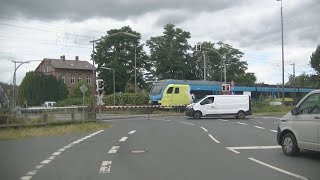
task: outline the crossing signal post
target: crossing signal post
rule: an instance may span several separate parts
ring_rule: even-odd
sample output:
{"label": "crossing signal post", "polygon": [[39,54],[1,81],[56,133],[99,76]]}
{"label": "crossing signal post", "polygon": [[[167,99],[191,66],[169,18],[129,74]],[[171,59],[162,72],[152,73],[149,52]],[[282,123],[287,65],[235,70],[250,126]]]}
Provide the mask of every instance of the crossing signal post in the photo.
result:
{"label": "crossing signal post", "polygon": [[222,84],[221,86],[221,90],[222,94],[224,94],[225,95],[230,94],[230,84]]}
{"label": "crossing signal post", "polygon": [[99,119],[101,122],[101,106],[104,105],[103,99],[104,93],[104,88],[105,84],[103,80],[104,79],[98,79],[96,80],[96,84],[97,90],[96,88],[97,94],[97,104],[99,107]]}

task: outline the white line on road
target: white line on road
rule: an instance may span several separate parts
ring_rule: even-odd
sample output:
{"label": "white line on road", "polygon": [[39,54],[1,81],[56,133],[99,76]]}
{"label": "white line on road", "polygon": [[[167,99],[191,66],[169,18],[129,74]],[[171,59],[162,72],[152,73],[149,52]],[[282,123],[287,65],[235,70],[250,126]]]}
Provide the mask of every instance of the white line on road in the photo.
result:
{"label": "white line on road", "polygon": [[116,151],[121,147],[119,146],[113,146],[109,151],[108,153],[111,154],[118,152]]}
{"label": "white line on road", "polygon": [[292,173],[276,167],[263,162],[253,158],[247,158],[250,160],[262,165],[270,168],[283,173],[303,180],[309,180],[305,177],[297,174]]}
{"label": "white line on road", "polygon": [[237,123],[243,125],[248,125],[246,123],[236,122]]}
{"label": "white line on road", "polygon": [[262,129],[266,129],[260,126],[254,126],[255,128]]}
{"label": "white line on road", "polygon": [[225,147],[230,150],[230,149],[237,150],[246,150],[261,149],[278,149],[282,147],[278,145],[273,145],[275,146],[249,146],[233,147]]}
{"label": "white line on road", "polygon": [[19,179],[23,180],[29,180],[33,177],[31,176],[24,176]]}
{"label": "white line on road", "polygon": [[227,147],[225,148],[237,154],[239,154],[241,153],[229,147]]}
{"label": "white line on road", "polygon": [[277,130],[271,130],[269,131],[277,133]]}
{"label": "white line on road", "polygon": [[110,173],[110,172],[112,161],[103,161],[100,169],[100,173]]}
{"label": "white line on road", "polygon": [[128,133],[129,134],[133,134],[137,131],[135,130],[133,130]]}
{"label": "white line on road", "polygon": [[190,125],[194,125],[196,124],[185,122],[178,122],[181,123]]}
{"label": "white line on road", "polygon": [[202,129],[206,132],[208,132],[208,130],[206,128],[202,127],[200,128]]}
{"label": "white line on road", "polygon": [[170,122],[171,120],[164,119],[160,119],[156,118],[158,119],[150,118],[151,120],[162,121]]}
{"label": "white line on road", "polygon": [[47,164],[52,161],[50,160],[45,160],[40,163],[42,164]]}
{"label": "white line on road", "polygon": [[62,152],[66,150],[65,148],[62,148],[58,150],[58,152]]}
{"label": "white line on road", "polygon": [[25,175],[29,176],[32,176],[36,174],[38,170],[34,170],[29,172]]}
{"label": "white line on road", "polygon": [[210,134],[207,135],[211,138],[211,139],[217,143],[221,143],[216,139]]}
{"label": "white line on road", "polygon": [[130,152],[134,153],[144,153],[146,151],[142,150],[135,150]]}
{"label": "white line on road", "polygon": [[43,165],[39,165],[34,168],[36,169],[40,169],[44,166]]}
{"label": "white line on road", "polygon": [[126,141],[128,137],[123,137],[118,141],[122,142]]}
{"label": "white line on road", "polygon": [[51,156],[47,159],[52,160],[57,156]]}
{"label": "white line on road", "polygon": [[61,154],[61,152],[56,152],[51,155],[56,156],[57,156]]}
{"label": "white line on road", "polygon": [[217,120],[225,122],[226,122],[230,120],[219,119]]}

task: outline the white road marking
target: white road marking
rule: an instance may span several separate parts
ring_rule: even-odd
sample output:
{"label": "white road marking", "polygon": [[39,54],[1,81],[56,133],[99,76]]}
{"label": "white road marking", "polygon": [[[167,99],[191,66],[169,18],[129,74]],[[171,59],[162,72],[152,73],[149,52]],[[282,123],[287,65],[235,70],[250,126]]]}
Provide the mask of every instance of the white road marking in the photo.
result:
{"label": "white road marking", "polygon": [[269,131],[277,133],[277,130],[271,130]]}
{"label": "white road marking", "polygon": [[202,127],[200,128],[202,129],[206,132],[208,132],[208,130],[206,128]]}
{"label": "white road marking", "polygon": [[36,174],[38,170],[34,170],[29,172],[28,171],[27,176],[32,176]]}
{"label": "white road marking", "polygon": [[130,152],[134,153],[144,153],[146,151],[140,150],[135,150]]}
{"label": "white road marking", "polygon": [[119,146],[113,146],[109,151],[108,153],[110,154],[118,152],[116,151],[121,147]]}
{"label": "white road marking", "polygon": [[100,169],[100,173],[110,173],[110,172],[112,161],[103,161]]}
{"label": "white road marking", "polygon": [[230,150],[230,149],[237,150],[246,150],[261,149],[277,149],[282,148],[282,147],[278,145],[273,145],[275,146],[249,146],[233,147],[225,147]]}
{"label": "white road marking", "polygon": [[52,161],[50,160],[45,160],[40,163],[42,164],[47,164]]}
{"label": "white road marking", "polygon": [[265,128],[258,126],[253,126],[256,128],[261,129],[265,129]]}
{"label": "white road marking", "polygon": [[62,148],[58,150],[58,152],[62,152],[66,150],[65,148]]}
{"label": "white road marking", "polygon": [[57,156],[61,154],[61,152],[56,152],[51,155],[56,156]]}
{"label": "white road marking", "polygon": [[225,148],[237,154],[239,154],[241,153],[229,147],[227,147]]}
{"label": "white road marking", "polygon": [[217,143],[221,143],[216,139],[210,134],[207,135],[211,138],[211,139]]}
{"label": "white road marking", "polygon": [[40,169],[44,166],[43,165],[39,165],[34,168],[36,169]]}
{"label": "white road marking", "polygon": [[133,134],[137,131],[135,130],[133,130],[128,133],[129,134]]}
{"label": "white road marking", "polygon": [[262,165],[270,168],[283,173],[288,175],[294,177],[304,180],[309,180],[306,177],[296,174],[289,172],[279,168],[263,162],[253,158],[247,158],[250,160]]}
{"label": "white road marking", "polygon": [[239,122],[235,122],[242,125],[248,125],[245,123]]}
{"label": "white road marking", "polygon": [[29,180],[33,177],[31,176],[24,176],[19,179],[23,180]]}
{"label": "white road marking", "polygon": [[159,119],[149,118],[153,120],[163,121],[170,122],[172,120],[163,119]]}
{"label": "white road marking", "polygon": [[51,156],[47,159],[52,160],[57,156]]}
{"label": "white road marking", "polygon": [[122,142],[126,141],[128,137],[123,137],[118,141]]}
{"label": "white road marking", "polygon": [[185,122],[178,122],[181,123],[190,125],[194,125],[196,124]]}
{"label": "white road marking", "polygon": [[230,120],[219,119],[217,120],[225,122],[226,122]]}

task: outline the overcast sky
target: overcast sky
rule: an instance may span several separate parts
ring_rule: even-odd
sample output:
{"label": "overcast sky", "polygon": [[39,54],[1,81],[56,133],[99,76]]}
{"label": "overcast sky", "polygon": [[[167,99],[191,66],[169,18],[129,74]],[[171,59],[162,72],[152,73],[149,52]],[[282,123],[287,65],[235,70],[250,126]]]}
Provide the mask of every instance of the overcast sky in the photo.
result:
{"label": "overcast sky", "polygon": [[[89,41],[104,35],[107,30],[128,25],[142,34],[142,42],[153,36],[161,35],[163,31],[163,26],[168,23],[173,23],[178,27],[190,32],[191,36],[189,43],[194,46],[197,42],[206,41],[216,42],[221,40],[239,49],[245,53],[243,60],[247,61],[249,65],[248,72],[255,72],[259,82],[274,84],[282,82],[281,73],[281,35],[280,12],[281,3],[275,0],[160,0],[89,0],[34,0],[30,1],[22,0],[0,0],[0,82],[12,83],[14,65],[11,61],[41,60],[45,58],[58,58],[63,54],[68,59],[74,59],[75,56],[79,56],[81,60],[89,60],[92,49]],[[319,0],[283,0],[284,30],[285,80],[292,71],[291,63],[295,63],[297,76],[303,72],[310,73],[315,73],[309,66],[310,56],[320,42],[320,25],[319,20],[320,5]],[[39,62],[33,62],[21,66],[17,72],[17,82],[19,85],[26,72],[36,69]]]}

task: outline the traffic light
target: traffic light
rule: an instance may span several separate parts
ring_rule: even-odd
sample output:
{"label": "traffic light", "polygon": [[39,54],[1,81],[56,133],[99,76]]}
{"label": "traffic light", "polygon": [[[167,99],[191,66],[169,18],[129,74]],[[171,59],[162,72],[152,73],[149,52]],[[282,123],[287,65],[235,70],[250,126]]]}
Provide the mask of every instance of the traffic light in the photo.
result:
{"label": "traffic light", "polygon": [[104,90],[104,83],[103,79],[97,79],[96,84],[97,82],[97,90],[100,91]]}
{"label": "traffic light", "polygon": [[196,51],[201,51],[201,44],[199,42],[196,46]]}

